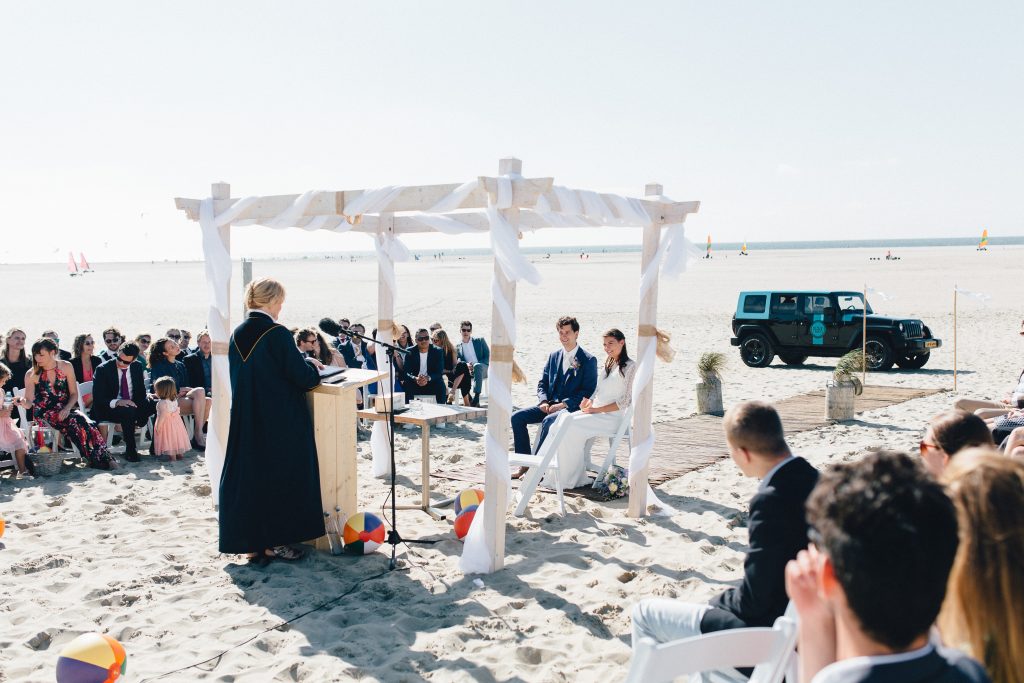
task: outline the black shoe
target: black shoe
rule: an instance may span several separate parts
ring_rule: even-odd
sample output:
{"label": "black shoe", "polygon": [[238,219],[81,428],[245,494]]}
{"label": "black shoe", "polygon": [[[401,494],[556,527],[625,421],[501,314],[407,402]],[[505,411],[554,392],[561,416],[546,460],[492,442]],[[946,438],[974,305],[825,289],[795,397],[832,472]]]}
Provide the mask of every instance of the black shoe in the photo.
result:
{"label": "black shoe", "polygon": [[122,436],[118,434],[113,437],[112,441],[112,445],[116,446],[117,445],[118,445],[123,441]]}
{"label": "black shoe", "polygon": [[479,407],[480,393],[479,395],[478,393],[473,395],[471,401],[471,405],[474,407]]}
{"label": "black shoe", "polygon": [[133,463],[137,463],[141,461],[141,459],[137,451],[127,452],[124,455],[126,460]]}
{"label": "black shoe", "polygon": [[192,449],[201,452],[205,452],[205,448],[206,448],[205,444],[198,444],[195,439],[191,439],[191,445]]}

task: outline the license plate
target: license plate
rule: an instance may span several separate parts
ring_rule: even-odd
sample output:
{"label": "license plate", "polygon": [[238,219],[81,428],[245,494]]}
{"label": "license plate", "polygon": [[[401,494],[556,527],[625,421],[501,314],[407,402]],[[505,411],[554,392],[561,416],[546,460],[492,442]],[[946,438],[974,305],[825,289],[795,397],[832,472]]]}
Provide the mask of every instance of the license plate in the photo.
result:
{"label": "license plate", "polygon": [[937,347],[937,342],[933,341],[926,341],[925,344],[925,348],[933,348]]}

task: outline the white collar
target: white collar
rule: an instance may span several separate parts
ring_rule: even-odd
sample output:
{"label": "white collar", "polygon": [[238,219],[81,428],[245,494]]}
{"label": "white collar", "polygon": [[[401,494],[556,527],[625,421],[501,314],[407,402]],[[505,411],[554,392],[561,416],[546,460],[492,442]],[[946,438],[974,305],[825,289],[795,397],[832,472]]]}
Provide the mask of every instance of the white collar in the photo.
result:
{"label": "white collar", "polygon": [[563,356],[570,357],[574,357],[579,349],[578,343],[577,345],[570,350],[571,351],[566,351],[563,346]]}
{"label": "white collar", "polygon": [[848,680],[848,674],[851,673],[864,671],[872,667],[902,663],[924,657],[932,653],[935,649],[933,644],[929,642],[921,648],[906,652],[895,654],[856,657],[835,662],[825,667],[812,679],[812,683],[830,683]]}
{"label": "white collar", "polygon": [[780,469],[796,457],[792,455],[789,455],[770,469],[764,476],[761,481],[759,486],[759,490],[764,490],[768,485],[773,475]]}

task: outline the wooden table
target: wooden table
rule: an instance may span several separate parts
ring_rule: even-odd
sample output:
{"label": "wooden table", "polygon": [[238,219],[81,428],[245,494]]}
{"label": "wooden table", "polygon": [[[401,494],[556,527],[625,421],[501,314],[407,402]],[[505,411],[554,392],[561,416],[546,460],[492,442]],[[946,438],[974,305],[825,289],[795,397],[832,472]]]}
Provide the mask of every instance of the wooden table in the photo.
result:
{"label": "wooden table", "polygon": [[[435,519],[446,519],[446,513],[430,506],[430,426],[434,425],[486,417],[487,409],[481,408],[423,403],[417,408],[412,408],[394,416],[396,424],[410,424],[420,426],[422,435],[421,452],[422,481],[421,490],[421,503],[413,505],[398,505],[396,509],[418,509],[428,513]],[[377,413],[375,407],[357,411],[358,417],[373,420],[387,421],[387,413]]]}

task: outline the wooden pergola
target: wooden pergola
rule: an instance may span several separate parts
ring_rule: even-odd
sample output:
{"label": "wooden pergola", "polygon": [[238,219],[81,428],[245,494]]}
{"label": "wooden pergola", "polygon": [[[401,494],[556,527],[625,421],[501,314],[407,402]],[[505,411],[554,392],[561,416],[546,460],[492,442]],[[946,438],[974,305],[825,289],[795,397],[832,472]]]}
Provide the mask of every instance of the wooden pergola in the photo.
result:
{"label": "wooden pergola", "polygon": [[[230,236],[232,224],[368,233],[376,240],[378,260],[378,334],[382,342],[391,343],[395,300],[393,242],[402,234],[434,232],[490,234],[494,251],[490,384],[486,433],[487,445],[484,513],[481,520],[487,563],[469,571],[494,571],[503,567],[505,526],[509,489],[507,458],[510,424],[512,363],[515,340],[515,313],[516,281],[529,266],[518,251],[519,230],[549,227],[643,225],[643,237],[637,350],[639,387],[634,383],[633,456],[640,445],[652,443],[651,421],[653,390],[652,368],[647,366],[646,381],[641,381],[646,362],[652,365],[656,338],[658,272],[667,248],[683,249],[682,243],[669,246],[663,236],[665,226],[679,226],[700,207],[698,201],[676,202],[663,197],[661,185],[647,185],[643,199],[555,187],[552,178],[523,178],[519,159],[500,159],[497,176],[483,176],[469,183],[315,192],[305,194],[233,198],[227,183],[214,183],[208,200],[175,198],[175,206],[203,226],[204,251],[212,301],[209,324],[213,346],[213,406],[207,452],[212,484],[216,491],[225,450],[230,414],[230,386],[227,362],[227,344],[230,332]],[[647,465],[630,474],[629,516],[638,517],[647,513]]]}

